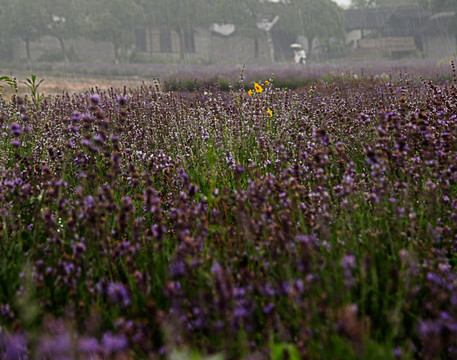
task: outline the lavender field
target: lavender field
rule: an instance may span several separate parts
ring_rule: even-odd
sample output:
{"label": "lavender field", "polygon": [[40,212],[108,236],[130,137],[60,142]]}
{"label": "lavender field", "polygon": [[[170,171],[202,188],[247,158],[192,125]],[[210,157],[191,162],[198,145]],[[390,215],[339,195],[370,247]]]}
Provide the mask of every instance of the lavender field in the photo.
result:
{"label": "lavender field", "polygon": [[256,82],[242,79],[227,91],[207,84],[196,91],[160,91],[146,84],[136,89],[88,89],[85,93],[50,96],[35,102],[31,96],[13,95],[11,100],[0,99],[0,359],[154,359],[158,358],[277,359],[444,359],[457,357],[457,79],[449,66],[448,79],[429,81],[417,73],[318,80],[294,90],[277,88],[271,74],[258,75]]}

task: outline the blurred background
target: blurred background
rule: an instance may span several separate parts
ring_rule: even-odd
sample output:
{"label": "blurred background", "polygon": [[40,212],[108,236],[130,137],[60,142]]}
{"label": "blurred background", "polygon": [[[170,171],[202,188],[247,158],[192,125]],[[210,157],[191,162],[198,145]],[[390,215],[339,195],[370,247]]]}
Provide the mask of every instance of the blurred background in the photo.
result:
{"label": "blurred background", "polygon": [[[450,61],[456,57],[457,33],[457,0],[96,0],[0,0],[0,75],[16,76],[21,81],[32,73],[46,79],[40,89],[45,92],[57,94],[64,90],[80,92],[93,85],[103,88],[139,85],[155,77],[167,82],[166,89],[195,88],[195,79],[210,82],[217,82],[224,88],[238,81],[241,71],[248,75],[248,81],[268,78],[274,73],[286,88],[295,88],[325,76],[339,76],[344,73],[361,72],[360,68],[375,69],[378,75],[387,76],[391,68],[400,66],[421,67],[415,73],[447,76]],[[28,89],[19,81],[19,91],[24,92]],[[13,91],[5,88],[4,95]],[[440,75],[435,69],[441,65]]]}
{"label": "blurred background", "polygon": [[456,0],[309,0],[60,0],[0,0],[0,60],[3,66],[38,62],[85,63],[131,63],[232,64],[258,64],[291,63],[294,57],[293,43],[300,45],[306,53],[307,63],[343,60],[421,58],[443,59],[455,56],[457,40]]}

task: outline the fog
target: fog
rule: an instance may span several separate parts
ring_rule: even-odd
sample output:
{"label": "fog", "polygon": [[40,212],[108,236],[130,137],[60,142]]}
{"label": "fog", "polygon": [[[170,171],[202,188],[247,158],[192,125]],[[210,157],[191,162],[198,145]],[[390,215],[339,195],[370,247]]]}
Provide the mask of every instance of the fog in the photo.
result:
{"label": "fog", "polygon": [[[308,66],[312,64],[360,61],[387,61],[403,59],[435,59],[439,62],[455,57],[457,40],[457,4],[452,0],[232,0],[0,0],[0,59],[1,69],[22,67],[27,68],[55,68],[54,64],[62,64],[63,68],[97,68],[96,64],[119,64],[125,66],[136,64],[239,65],[244,64],[259,65]],[[119,67],[112,67],[118,75],[123,75]]]}

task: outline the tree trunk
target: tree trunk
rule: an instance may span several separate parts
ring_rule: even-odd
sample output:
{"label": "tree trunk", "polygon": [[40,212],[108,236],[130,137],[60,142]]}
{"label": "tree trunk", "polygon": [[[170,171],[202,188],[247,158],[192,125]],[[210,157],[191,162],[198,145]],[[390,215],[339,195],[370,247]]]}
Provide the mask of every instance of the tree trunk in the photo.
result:
{"label": "tree trunk", "polygon": [[124,51],[127,58],[127,62],[130,64],[135,55],[136,51],[136,47],[134,44],[131,48],[127,47],[125,47],[125,51]]}
{"label": "tree trunk", "polygon": [[266,36],[267,42],[270,52],[270,59],[272,64],[275,63],[275,54],[273,40],[270,31],[266,31]]}
{"label": "tree trunk", "polygon": [[182,64],[184,61],[185,48],[184,39],[184,35],[182,30],[178,28],[176,31],[178,35],[179,39],[179,42],[180,58]]}
{"label": "tree trunk", "polygon": [[153,53],[153,39],[152,28],[149,24],[148,28],[148,32],[149,48],[149,54],[152,55]]}
{"label": "tree trunk", "polygon": [[27,37],[23,39],[25,43],[26,50],[26,54],[28,62],[30,63],[31,61],[30,43],[30,41],[28,37]]}
{"label": "tree trunk", "polygon": [[113,49],[114,53],[115,61],[116,64],[120,63],[120,57],[119,46],[115,43],[113,43]]}
{"label": "tree trunk", "polygon": [[314,37],[309,37],[309,35],[307,39],[308,43],[308,52],[307,57],[309,58],[311,56],[313,48],[313,43]]}
{"label": "tree trunk", "polygon": [[[255,59],[258,59],[259,55],[259,40],[257,36],[254,39],[254,47],[255,55],[254,53]],[[257,21],[256,14],[252,9],[249,9],[250,14],[252,17],[252,21],[255,23]]]}
{"label": "tree trunk", "polygon": [[63,56],[66,63],[69,63],[69,59],[66,50],[64,40],[59,36],[57,36],[57,38],[60,44]]}

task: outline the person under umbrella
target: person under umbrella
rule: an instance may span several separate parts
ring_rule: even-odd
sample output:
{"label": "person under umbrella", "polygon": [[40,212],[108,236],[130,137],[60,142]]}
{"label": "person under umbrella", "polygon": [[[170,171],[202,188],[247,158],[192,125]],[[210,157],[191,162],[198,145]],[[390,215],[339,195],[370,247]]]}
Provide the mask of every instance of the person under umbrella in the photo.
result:
{"label": "person under umbrella", "polygon": [[295,43],[290,45],[290,46],[294,51],[294,55],[293,62],[297,64],[306,64],[306,53],[305,51],[300,44]]}

